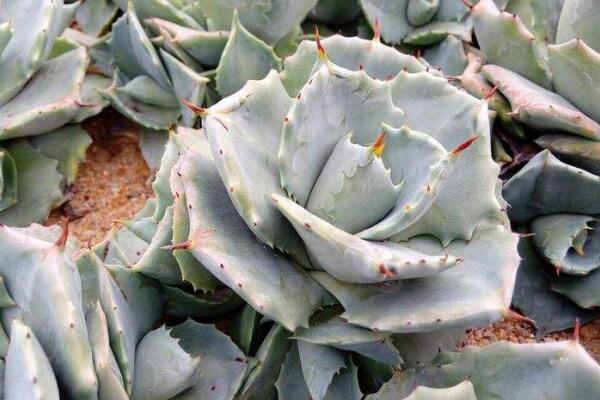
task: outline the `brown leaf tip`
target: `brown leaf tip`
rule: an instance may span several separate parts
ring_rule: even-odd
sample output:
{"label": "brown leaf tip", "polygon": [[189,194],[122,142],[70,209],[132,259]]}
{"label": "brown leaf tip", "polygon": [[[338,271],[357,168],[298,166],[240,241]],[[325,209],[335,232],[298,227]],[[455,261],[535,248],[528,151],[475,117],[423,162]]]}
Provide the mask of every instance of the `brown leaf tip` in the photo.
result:
{"label": "brown leaf tip", "polygon": [[182,103],[188,107],[188,108],[201,117],[206,117],[208,114],[208,109],[200,107],[186,100],[181,100]]}

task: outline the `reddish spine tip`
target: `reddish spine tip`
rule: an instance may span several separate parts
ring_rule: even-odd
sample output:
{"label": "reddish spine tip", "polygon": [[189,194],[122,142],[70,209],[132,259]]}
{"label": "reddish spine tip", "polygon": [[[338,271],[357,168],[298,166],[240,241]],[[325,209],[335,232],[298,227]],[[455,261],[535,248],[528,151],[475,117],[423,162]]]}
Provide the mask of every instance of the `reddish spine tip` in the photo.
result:
{"label": "reddish spine tip", "polygon": [[318,52],[319,58],[320,58],[324,60],[326,59],[326,53],[324,47],[322,46],[319,29],[318,30],[318,26],[315,25],[315,33],[316,41]]}
{"label": "reddish spine tip", "polygon": [[486,94],[485,93],[484,100],[488,100],[489,99],[496,93],[498,89],[498,85],[494,85]]}
{"label": "reddish spine tip", "polygon": [[472,9],[474,6],[474,4],[468,0],[462,0],[463,3],[467,8]]}
{"label": "reddish spine tip", "polygon": [[186,100],[181,100],[181,102],[185,105],[191,110],[198,115],[202,117],[204,117],[208,114],[208,110],[205,108],[200,107]]}
{"label": "reddish spine tip", "polygon": [[451,153],[454,155],[460,154],[463,151],[470,147],[474,141],[475,142],[478,138],[478,136],[474,136],[472,137],[455,148]]}
{"label": "reddish spine tip", "polygon": [[380,42],[381,38],[381,26],[379,18],[375,18],[374,25],[374,35],[373,40],[377,42]]}

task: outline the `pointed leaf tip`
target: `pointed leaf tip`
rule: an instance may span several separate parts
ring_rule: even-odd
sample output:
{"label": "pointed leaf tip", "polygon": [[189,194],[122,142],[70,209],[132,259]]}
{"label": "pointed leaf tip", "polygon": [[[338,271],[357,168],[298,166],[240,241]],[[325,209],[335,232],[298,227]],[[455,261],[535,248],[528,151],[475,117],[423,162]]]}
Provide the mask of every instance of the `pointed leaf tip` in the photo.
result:
{"label": "pointed leaf tip", "polygon": [[201,117],[206,117],[208,114],[208,109],[200,107],[186,100],[182,99],[181,102],[188,107],[188,108]]}
{"label": "pointed leaf tip", "polygon": [[69,222],[69,218],[64,218],[62,224],[62,231],[60,236],[55,243],[55,246],[62,249],[65,245],[67,241],[69,233],[69,228],[68,230]]}
{"label": "pointed leaf tip", "polygon": [[468,0],[462,0],[463,4],[468,8],[471,9],[475,6],[475,4]]}
{"label": "pointed leaf tip", "polygon": [[384,131],[379,134],[371,148],[371,151],[375,156],[380,158],[383,154],[385,150],[386,144],[386,132]]}
{"label": "pointed leaf tip", "polygon": [[373,30],[374,30],[374,35],[373,40],[377,42],[380,42],[381,40],[381,24],[379,18],[375,18]]}
{"label": "pointed leaf tip", "polygon": [[318,28],[319,27],[315,25],[315,30],[316,42],[318,51],[318,55],[319,59],[323,60],[327,60],[327,57],[326,52],[321,42],[320,33]]}
{"label": "pointed leaf tip", "polygon": [[453,155],[457,155],[459,154],[471,146],[473,142],[475,142],[478,138],[478,136],[474,136],[469,139],[458,146],[450,153]]}

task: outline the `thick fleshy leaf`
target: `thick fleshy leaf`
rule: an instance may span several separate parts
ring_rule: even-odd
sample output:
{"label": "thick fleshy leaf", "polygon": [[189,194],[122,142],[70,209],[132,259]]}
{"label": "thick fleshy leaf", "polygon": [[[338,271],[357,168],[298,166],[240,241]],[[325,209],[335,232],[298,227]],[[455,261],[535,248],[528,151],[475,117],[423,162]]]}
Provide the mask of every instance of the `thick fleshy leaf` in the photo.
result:
{"label": "thick fleshy leaf", "polygon": [[556,43],[561,44],[570,40],[577,38],[584,40],[587,44],[596,51],[600,53],[600,38],[597,33],[597,22],[600,15],[600,5],[597,1],[591,0],[565,0],[557,27]]}
{"label": "thick fleshy leaf", "polygon": [[[158,25],[155,29],[157,29],[159,34],[151,40],[153,44],[161,47],[161,50],[170,54],[194,72],[203,70],[203,67],[192,57],[176,42],[174,37],[168,29]],[[169,22],[164,21],[161,25]]]}
{"label": "thick fleshy leaf", "polygon": [[556,92],[565,98],[591,118],[600,122],[600,83],[597,78],[600,74],[600,54],[592,49],[583,41],[579,39],[574,39],[561,45],[548,46],[549,64],[552,70],[552,80]]}
{"label": "thick fleshy leaf", "polygon": [[442,72],[447,75],[460,75],[465,69],[467,65],[467,60],[462,41],[453,36],[449,36],[434,47],[424,52],[424,57],[432,67],[441,69]]}
{"label": "thick fleshy leaf", "polygon": [[[503,193],[510,206],[509,215],[513,222],[522,224],[537,216],[559,213],[565,213],[591,215],[600,214],[600,204],[596,201],[600,195],[600,181],[599,177],[581,169],[566,164],[554,157],[547,149],[536,155],[522,170],[505,183]],[[586,195],[578,196],[573,196],[574,193],[581,193]]]}
{"label": "thick fleshy leaf", "polygon": [[224,97],[231,95],[241,89],[248,80],[259,80],[263,78],[273,69],[281,71],[281,61],[272,48],[250,33],[240,22],[237,11],[234,12],[231,30],[227,44],[225,47],[217,69],[215,78],[217,91]]}
{"label": "thick fleshy leaf", "polygon": [[99,114],[110,103],[97,91],[110,87],[112,80],[101,75],[91,74],[86,74],[81,87],[80,98],[82,105],[77,114],[73,118],[73,122],[80,122],[88,118]]}
{"label": "thick fleshy leaf", "polygon": [[16,95],[47,58],[54,41],[64,28],[61,19],[61,12],[64,5],[62,0],[34,0],[33,2],[7,1],[0,2],[0,23],[9,22],[13,30],[11,39],[0,54],[0,75],[2,79],[0,83],[0,104],[4,105],[9,100]]}
{"label": "thick fleshy leaf", "polygon": [[519,245],[519,253],[522,259],[518,272],[514,291],[513,306],[532,319],[536,332],[536,339],[540,339],[548,333],[570,328],[574,326],[578,318],[582,324],[600,316],[600,310],[586,310],[579,307],[569,299],[551,289],[552,282],[555,278],[550,275],[552,271],[536,252],[530,239],[521,239]]}
{"label": "thick fleshy leaf", "polygon": [[118,6],[110,0],[88,0],[79,6],[76,12],[75,19],[78,27],[88,34],[96,37],[101,35],[108,28],[109,28],[112,21],[116,16],[118,11]]}
{"label": "thick fleshy leaf", "polygon": [[[409,72],[425,71],[426,67],[415,57],[402,53],[394,48],[383,44],[376,40],[367,40],[356,37],[346,37],[339,35],[334,35],[326,38],[321,41],[323,48],[327,51],[327,56],[331,62],[349,70],[357,70],[363,68],[370,77],[381,80],[387,79],[396,75],[405,68]],[[281,74],[281,79],[291,97],[296,97],[312,74],[318,55],[316,42],[304,40],[299,45],[295,54],[284,59],[284,69]]]}
{"label": "thick fleshy leaf", "polygon": [[600,274],[596,271],[592,271],[589,275],[583,276],[564,275],[553,281],[551,289],[567,297],[584,309],[592,309],[600,306]]}
{"label": "thick fleshy leaf", "polygon": [[398,365],[401,361],[400,356],[389,339],[389,335],[379,332],[375,332],[352,325],[340,318],[336,317],[326,322],[314,326],[310,328],[299,328],[294,334],[293,338],[302,341],[317,344],[331,346],[343,350],[356,352],[363,355],[381,362],[392,365]]}
{"label": "thick fleshy leaf", "polygon": [[366,145],[372,143],[380,132],[381,122],[393,126],[400,126],[402,111],[392,104],[389,82],[373,80],[363,71],[350,71],[337,66],[326,60],[319,60],[314,73],[293,102],[284,122],[278,157],[281,185],[293,199],[303,206],[307,203],[311,191],[335,146],[341,138],[352,131],[354,143]]}
{"label": "thick fleshy leaf", "polygon": [[59,203],[63,197],[61,188],[62,176],[57,170],[58,162],[43,155],[35,149],[23,138],[9,143],[5,148],[14,160],[17,174],[17,204],[0,212],[0,223],[12,226],[25,226],[33,222],[41,222],[47,218],[51,209]]}
{"label": "thick fleshy leaf", "polygon": [[577,341],[564,341],[560,342],[537,344],[517,344],[506,342],[499,342],[483,347],[468,347],[460,353],[455,353],[446,365],[429,366],[420,371],[409,370],[396,375],[373,399],[382,398],[393,393],[400,396],[413,390],[413,384],[441,387],[453,386],[468,379],[473,385],[477,398],[488,398],[509,399],[520,398],[557,400],[567,398],[591,398],[600,390],[600,368]]}
{"label": "thick fleshy leaf", "polygon": [[43,398],[50,400],[59,400],[59,395],[57,383],[50,363],[34,332],[20,320],[14,320],[11,329],[11,340],[6,359],[6,364],[4,372],[4,400],[31,400]]}
{"label": "thick fleshy leaf", "polygon": [[132,0],[132,4],[140,20],[143,21],[150,17],[160,18],[184,26],[195,29],[200,29],[202,28],[198,22],[192,17],[176,6],[173,1],[167,0]]}
{"label": "thick fleshy leaf", "polygon": [[198,0],[206,18],[209,30],[227,30],[231,27],[232,18],[235,8],[239,13],[241,23],[253,34],[269,44],[275,44],[289,32],[297,27],[316,4],[318,0],[278,0],[274,1],[254,0]]}
{"label": "thick fleshy leaf", "polygon": [[325,396],[325,400],[359,400],[363,397],[360,388],[357,374],[358,372],[357,368],[349,359],[347,367],[341,370],[340,373],[334,376]]}
{"label": "thick fleshy leaf", "polygon": [[512,14],[518,15],[522,21],[540,42],[553,43],[555,42],[557,26],[559,21],[560,14],[563,7],[564,0],[510,0],[507,5],[506,11]]}
{"label": "thick fleshy leaf", "polygon": [[[194,290],[200,290],[206,292],[212,292],[220,283],[193,255],[188,249],[175,249],[173,254],[177,261],[181,271],[182,279],[190,283]],[[188,239],[190,231],[190,221],[189,214],[191,211],[188,206],[186,195],[182,180],[177,174],[177,169],[173,168],[171,172],[170,184],[174,203],[173,230],[173,243],[183,243]],[[183,127],[178,130],[184,134],[176,136],[179,148],[186,146],[186,137],[191,138],[191,143],[194,143],[194,136],[201,133],[195,132],[185,131]]]}
{"label": "thick fleshy leaf", "polygon": [[471,18],[465,18],[465,21],[434,21],[432,22],[414,29],[404,38],[403,43],[419,46],[432,45],[438,43],[451,36],[455,37],[465,42],[470,42],[471,40],[473,29],[473,23]]}
{"label": "thick fleshy leaf", "polygon": [[233,291],[228,288],[220,288],[209,294],[194,294],[179,288],[165,285],[161,287],[167,297],[167,301],[165,305],[164,314],[174,318],[204,318],[217,316],[236,309],[244,303]]}
{"label": "thick fleshy leaf", "polygon": [[[468,379],[454,386],[447,388],[442,388],[438,389],[421,386],[418,387],[407,397],[403,400],[477,400],[473,386],[473,385]],[[377,399],[377,396],[373,397]]]}
{"label": "thick fleshy leaf", "polygon": [[129,7],[126,14],[131,46],[134,52],[128,56],[133,55],[146,74],[152,77],[162,86],[166,88],[170,87],[170,81],[158,54],[146,34],[134,10]]}
{"label": "thick fleshy leaf", "polygon": [[173,231],[173,207],[169,206],[166,210],[162,219],[158,225],[157,229],[148,248],[140,259],[131,268],[133,270],[153,278],[165,284],[178,284],[182,282],[181,273],[177,261],[173,255],[173,252],[165,247],[172,245]]}
{"label": "thick fleshy leaf", "polygon": [[531,221],[531,229],[534,234],[533,239],[539,254],[560,272],[577,275],[584,275],[600,267],[600,233],[595,232],[596,220],[590,216],[571,214],[554,214],[537,217]]}
{"label": "thick fleshy leaf", "polygon": [[442,350],[450,351],[453,350],[463,341],[466,328],[458,327],[460,328],[442,329],[437,331],[402,334],[396,334],[392,336],[394,344],[402,358],[402,363],[404,368],[412,368],[426,364],[433,360]]}
{"label": "thick fleshy leaf", "polygon": [[262,81],[250,81],[238,93],[221,101],[209,109],[207,115],[203,120],[203,124],[217,168],[233,204],[250,229],[265,243],[293,256],[297,260],[306,265],[306,257],[299,238],[285,219],[270,202],[269,195],[272,192],[283,194],[276,168],[281,129],[291,101],[280,81],[277,72],[273,71]]}
{"label": "thick fleshy leaf", "polygon": [[591,139],[600,140],[600,125],[588,117],[562,97],[541,87],[513,72],[495,65],[485,65],[482,70],[487,79],[491,81],[508,100],[511,104],[512,112],[516,119],[535,128],[560,130]]}
{"label": "thick fleshy leaf", "polygon": [[108,327],[106,317],[99,302],[93,307],[86,312],[86,322],[88,330],[88,335],[92,351],[94,361],[94,365],[98,380],[98,395],[100,400],[108,399],[121,400],[127,400],[129,398],[124,388],[122,376],[111,348]]}
{"label": "thick fleshy leaf", "polygon": [[201,357],[194,357],[180,347],[178,338],[172,336],[172,330],[162,326],[152,331],[147,333],[137,346],[135,364],[135,378],[131,399],[156,400],[167,400],[189,388],[194,384],[196,370],[201,361]]}
{"label": "thick fleshy leaf", "polygon": [[320,0],[310,14],[310,18],[316,21],[329,24],[340,25],[353,21],[358,18],[361,12],[358,0]]}
{"label": "thick fleshy leaf", "polygon": [[31,145],[45,156],[58,161],[57,169],[65,178],[66,185],[72,184],[75,180],[80,163],[85,160],[86,151],[92,140],[85,130],[78,125],[67,125],[63,127],[43,135],[33,137],[29,139]]}
{"label": "thick fleshy leaf", "polygon": [[183,182],[190,216],[190,251],[215,277],[235,291],[258,311],[292,331],[298,326],[307,326],[309,316],[322,305],[324,292],[302,269],[296,266],[275,251],[257,241],[254,235],[247,227],[229,200],[229,190],[224,186],[206,142],[200,135],[189,140],[196,145],[180,148],[181,154],[177,168]]}
{"label": "thick fleshy leaf", "polygon": [[161,313],[163,301],[157,283],[137,273],[123,267],[114,266],[106,267],[92,251],[87,251],[77,261],[77,266],[81,276],[84,312],[92,309],[99,302],[105,312],[112,349],[123,378],[124,386],[128,394],[131,393],[134,374],[135,349],[139,341],[152,327]]}
{"label": "thick fleshy leaf", "polygon": [[492,0],[482,0],[470,10],[474,20],[474,29],[480,49],[488,62],[507,68],[542,87],[550,88],[551,84],[543,56],[540,42],[529,31],[518,16],[499,11]]}
{"label": "thick fleshy leaf", "polygon": [[170,334],[173,338],[178,339],[179,346],[193,358],[200,359],[193,380],[194,384],[190,393],[193,398],[200,398],[209,400],[216,399],[232,399],[242,384],[250,361],[235,345],[229,337],[219,331],[212,325],[202,324],[189,320],[172,328]]}
{"label": "thick fleshy leaf", "polygon": [[[306,207],[309,212],[346,232],[354,234],[370,227],[382,220],[396,204],[403,193],[403,177],[398,178],[401,171],[391,171],[392,166],[386,165],[382,157],[374,154],[374,148],[351,143],[352,134],[349,134],[339,140],[322,170],[310,194]],[[389,143],[387,139],[381,146],[385,146],[385,154],[393,153],[396,149],[388,150]]]}
{"label": "thick fleshy leaf", "polygon": [[32,78],[18,94],[0,108],[0,138],[3,139],[41,134],[55,129],[70,121],[77,113],[81,107],[79,94],[88,60],[86,54],[85,49],[81,47],[63,54],[44,63]]}
{"label": "thick fleshy leaf", "polygon": [[[494,223],[501,219],[501,204],[496,195],[497,177],[500,169],[491,158],[490,131],[488,113],[485,104],[451,85],[444,79],[425,72],[413,73],[401,72],[392,82],[392,94],[394,104],[406,112],[399,126],[405,125],[414,130],[426,133],[439,142],[447,151],[451,151],[467,141],[477,136],[476,141],[460,155],[456,163],[456,172],[447,177],[444,187],[427,213],[398,236],[401,240],[422,234],[432,234],[446,244],[456,238],[469,239],[477,225],[484,221]],[[445,210],[441,214],[438,210]]]}
{"label": "thick fleshy leaf", "polygon": [[293,342],[291,349],[287,353],[275,384],[278,394],[278,399],[283,400],[303,400],[308,398],[312,398],[303,375],[297,342]]}
{"label": "thick fleshy leaf", "polygon": [[273,195],[273,200],[278,208],[292,224],[303,240],[311,258],[316,265],[341,281],[359,283],[372,283],[393,280],[422,277],[432,275],[454,266],[457,262],[456,258],[447,255],[439,256],[431,256],[407,248],[392,242],[372,242],[361,239],[338,228],[315,216],[288,198],[278,195]]}
{"label": "thick fleshy leaf", "polygon": [[431,20],[434,16],[438,10],[440,4],[439,0],[430,1],[424,0],[410,0],[407,5],[406,15],[409,23],[414,26],[419,26],[425,24]]}
{"label": "thick fleshy leaf", "polygon": [[163,20],[156,18],[152,18],[145,21],[147,26],[153,30],[156,34],[161,34],[163,37],[168,34],[172,43],[178,46],[191,56],[197,62],[203,65],[211,67],[218,65],[221,56],[229,36],[229,26],[226,31],[210,31],[191,29]]}
{"label": "thick fleshy leaf", "polygon": [[239,393],[241,399],[276,399],[277,395],[275,383],[279,375],[280,370],[292,342],[288,340],[289,333],[282,326],[275,324],[271,329],[263,341],[255,356],[258,361],[258,364],[248,377]]}
{"label": "thick fleshy leaf", "polygon": [[170,75],[173,86],[174,94],[180,107],[183,118],[184,125],[188,127],[193,127],[196,121],[198,116],[181,101],[184,100],[194,104],[199,104],[203,103],[206,89],[209,79],[201,76],[184,64],[165,52],[161,51],[162,58]]}
{"label": "thick fleshy leaf", "polygon": [[16,163],[7,150],[0,148],[0,212],[16,204],[17,202],[17,176]]}
{"label": "thick fleshy leaf", "polygon": [[157,131],[142,127],[139,132],[140,149],[148,168],[152,171],[158,171],[161,164],[161,159],[166,149],[166,145],[169,139],[168,132],[163,130]]}
{"label": "thick fleshy leaf", "polygon": [[174,108],[178,107],[177,99],[171,90],[163,87],[152,77],[145,75],[140,75],[125,84],[117,89],[118,93],[128,96],[135,100],[152,105],[162,107]]}
{"label": "thick fleshy leaf", "polygon": [[570,164],[578,167],[600,176],[600,142],[574,136],[570,135],[552,134],[540,136],[535,142],[540,146],[549,150],[560,159]]}
{"label": "thick fleshy leaf", "polygon": [[360,232],[358,236],[362,238],[376,240],[383,240],[401,232],[423,216],[430,208],[437,198],[445,189],[445,184],[454,172],[459,155],[458,151],[449,154],[439,142],[427,134],[411,130],[405,126],[397,130],[384,124],[382,129],[385,136],[385,148],[381,157],[385,166],[391,170],[391,178],[394,183],[401,182],[400,194],[392,210],[382,219],[374,225]]}
{"label": "thick fleshy leaf", "polygon": [[345,360],[342,352],[329,346],[310,343],[311,342],[297,341],[297,347],[303,376],[309,391],[313,400],[323,400],[334,375],[338,373],[341,369],[345,367]]}
{"label": "thick fleshy leaf", "polygon": [[67,242],[62,249],[55,244],[60,236],[60,228],[56,227],[45,228],[36,224],[26,228],[10,228],[5,226],[0,228],[0,274],[5,280],[6,287],[20,310],[24,321],[36,335],[47,355],[60,383],[73,398],[92,399],[96,396],[97,384],[82,306],[81,293],[81,284],[72,257],[75,243]]}
{"label": "thick fleshy leaf", "polygon": [[397,1],[385,0],[360,0],[361,6],[365,15],[371,26],[375,26],[377,24],[381,24],[381,35],[384,40],[392,44],[400,43],[405,36],[410,32],[412,28],[407,19],[407,12],[409,0],[401,0]]}
{"label": "thick fleshy leaf", "polygon": [[452,327],[462,327],[489,323],[500,319],[508,310],[519,260],[516,250],[517,238],[501,225],[489,227],[482,227],[476,230],[470,241],[456,240],[443,248],[435,238],[426,236],[416,237],[405,244],[409,248],[429,254],[437,254],[447,252],[463,259],[462,263],[448,270],[430,277],[414,280],[400,280],[381,284],[359,285],[339,281],[322,272],[312,272],[313,277],[336,297],[347,311],[341,316],[353,324],[374,330],[399,333],[426,332]]}
{"label": "thick fleshy leaf", "polygon": [[110,88],[99,90],[102,95],[109,100],[112,106],[125,116],[145,127],[156,130],[166,130],[177,123],[181,113],[179,108],[170,108],[160,107],[141,102],[125,94],[118,91],[114,84]]}

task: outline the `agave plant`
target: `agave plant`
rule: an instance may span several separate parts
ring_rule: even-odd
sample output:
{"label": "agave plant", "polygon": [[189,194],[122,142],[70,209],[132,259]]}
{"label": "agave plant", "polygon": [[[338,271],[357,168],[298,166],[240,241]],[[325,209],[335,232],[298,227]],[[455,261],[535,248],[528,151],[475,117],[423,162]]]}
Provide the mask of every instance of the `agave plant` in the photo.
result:
{"label": "agave plant", "polygon": [[[504,187],[504,194],[510,206],[509,215],[514,227],[533,236],[522,240],[519,251],[524,259],[519,275],[514,304],[536,321],[538,338],[549,332],[573,326],[575,319],[588,320],[599,315],[594,309],[598,304],[594,271],[600,266],[600,255],[595,227],[598,213],[594,201],[600,163],[597,151],[600,129],[596,95],[598,88],[597,76],[600,69],[600,57],[597,37],[590,28],[590,19],[600,11],[596,3],[576,0],[543,2],[533,1],[508,1],[505,13],[490,0],[483,0],[471,7],[475,34],[481,52],[469,55],[469,66],[456,79],[466,90],[480,98],[486,96],[491,108],[497,113],[496,122],[512,150],[512,156],[502,148],[502,141],[496,140],[498,158],[516,165],[529,161]],[[520,151],[527,145],[529,154],[536,154],[540,149],[532,143],[546,149],[533,157]],[[580,197],[571,195],[582,183],[585,187]]]}
{"label": "agave plant", "polygon": [[469,9],[462,0],[406,0],[400,1],[376,0],[360,0],[360,4],[368,21],[373,28],[380,23],[382,39],[392,44],[402,43],[412,45],[430,45],[440,42],[450,35],[458,37],[465,41],[470,41],[472,29],[472,23],[469,16]]}
{"label": "agave plant", "polygon": [[85,151],[91,140],[77,123],[99,112],[103,107],[93,102],[95,88],[103,84],[102,78],[85,74],[89,59],[84,49],[73,42],[59,36],[70,22],[78,4],[65,5],[63,1],[37,0],[33,2],[3,2],[0,6],[0,74],[3,76],[0,91],[0,222],[12,225],[26,225],[34,221],[40,222],[46,218],[51,209],[63,201],[63,188],[74,181],[78,164],[85,156]]}
{"label": "agave plant", "polygon": [[[132,270],[162,282],[173,314],[200,304],[232,308],[231,294],[219,299],[194,293],[190,289],[213,293],[223,289],[248,303],[251,312],[278,323],[255,358],[272,361],[275,369],[258,369],[250,375],[257,384],[246,383],[241,393],[272,391],[276,380],[281,391],[301,373],[312,398],[322,398],[334,386],[336,372],[349,370],[348,379],[357,379],[353,361],[345,361],[344,351],[354,351],[381,364],[394,365],[400,360],[393,340],[408,364],[431,361],[443,341],[454,344],[466,327],[516,315],[508,309],[518,260],[515,237],[507,228],[497,187],[498,167],[490,157],[487,105],[452,87],[442,78],[428,72],[423,64],[375,41],[334,37],[322,41],[301,43],[297,54],[287,59],[282,74],[272,71],[262,80],[248,82],[241,90],[208,109],[192,107],[203,119],[203,131],[180,129],[170,136],[154,186],[157,197],[144,216],[127,224],[127,230],[141,240],[141,250],[115,235],[97,250],[109,264],[111,257],[126,259]],[[336,311],[327,318],[317,316],[322,307]],[[312,372],[307,371],[311,359],[324,361]],[[353,45],[363,51],[352,54],[343,51]],[[299,344],[289,346],[290,331]],[[323,104],[339,105],[326,111]],[[355,70],[339,67],[333,60]],[[415,72],[404,69],[409,64]]]}

